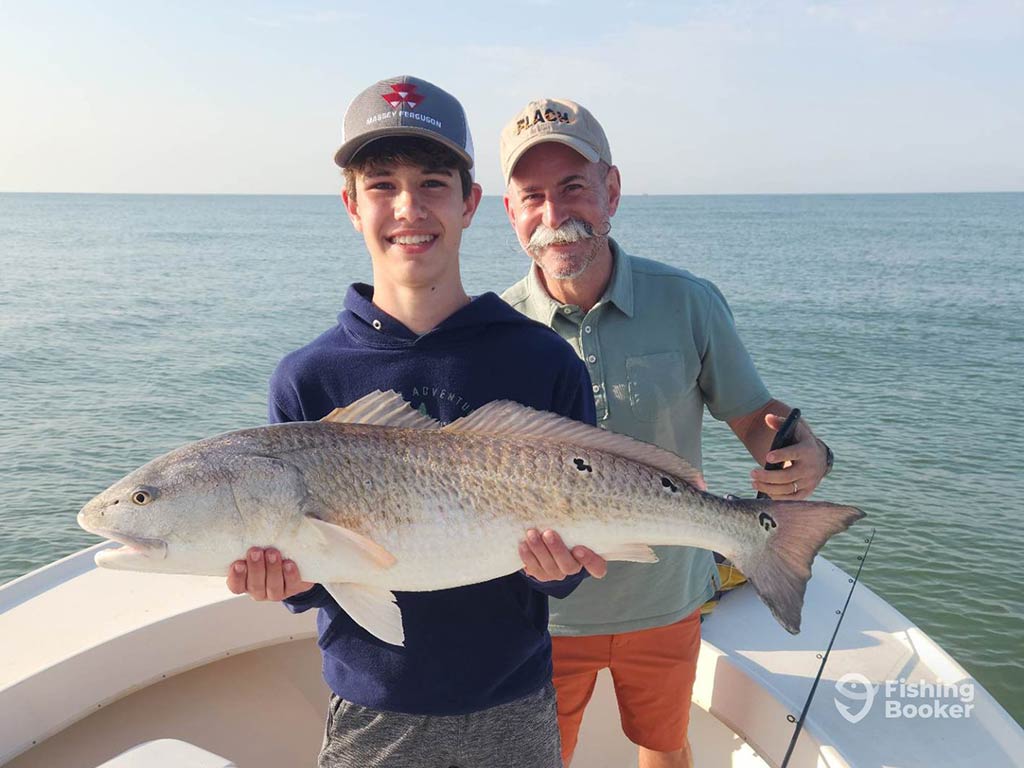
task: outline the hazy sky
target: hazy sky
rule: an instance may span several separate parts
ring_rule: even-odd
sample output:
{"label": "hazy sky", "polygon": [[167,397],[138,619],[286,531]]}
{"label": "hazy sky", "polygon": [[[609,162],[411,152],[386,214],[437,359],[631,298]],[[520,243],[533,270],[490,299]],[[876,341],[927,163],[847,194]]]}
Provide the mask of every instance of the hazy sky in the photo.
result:
{"label": "hazy sky", "polygon": [[227,1],[0,0],[0,191],[280,193],[331,193],[340,186],[331,158],[340,141],[342,113],[354,94],[380,78],[415,73],[453,92],[467,108],[477,149],[477,176],[487,194],[500,194],[497,133],[527,100],[543,95],[572,97],[592,110],[605,126],[627,193],[862,192],[1024,190],[1024,0],[864,2],[684,2],[525,0],[517,2]]}

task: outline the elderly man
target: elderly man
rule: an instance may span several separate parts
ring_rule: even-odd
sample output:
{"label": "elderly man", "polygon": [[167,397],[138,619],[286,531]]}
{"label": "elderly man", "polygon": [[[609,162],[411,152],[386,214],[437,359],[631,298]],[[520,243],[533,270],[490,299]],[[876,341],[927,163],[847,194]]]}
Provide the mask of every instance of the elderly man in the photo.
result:
{"label": "elderly man", "polygon": [[[757,462],[791,462],[787,468],[772,472],[753,470],[752,486],[776,499],[806,499],[831,467],[832,452],[802,423],[794,446],[769,453],[772,438],[791,408],[770,397],[737,333],[726,300],[713,284],[675,267],[630,255],[608,236],[621,196],[621,182],[603,129],[590,112],[570,100],[546,99],[529,103],[503,128],[500,155],[506,188],[505,206],[520,243],[533,262],[528,275],[502,295],[513,307],[559,332],[584,360],[590,373],[599,426],[673,450],[698,469],[701,465],[701,424],[704,407],[729,426]],[[641,768],[692,765],[686,731],[700,637],[699,608],[714,592],[712,552],[683,547],[660,549],[658,565],[611,563],[605,580],[586,580],[570,597],[552,603],[550,631],[554,637],[554,675],[564,763],[570,763],[584,711],[600,668],[611,669],[625,734],[639,746]]]}

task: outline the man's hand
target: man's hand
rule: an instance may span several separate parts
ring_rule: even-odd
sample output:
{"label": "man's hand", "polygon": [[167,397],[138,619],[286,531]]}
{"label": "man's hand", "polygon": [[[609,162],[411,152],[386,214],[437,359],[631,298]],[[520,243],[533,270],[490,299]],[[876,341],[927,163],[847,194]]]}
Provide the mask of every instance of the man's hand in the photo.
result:
{"label": "man's hand", "polygon": [[[753,490],[765,492],[774,500],[800,500],[808,498],[825,475],[827,468],[825,447],[814,435],[810,428],[801,419],[795,431],[796,442],[790,446],[769,452],[765,459],[766,463],[784,463],[783,468],[775,470],[756,469],[751,472]],[[764,418],[765,423],[772,432],[778,431],[785,420],[782,416],[768,413]]]}
{"label": "man's hand", "polygon": [[253,547],[247,553],[246,559],[233,562],[227,578],[227,587],[233,594],[247,594],[256,601],[279,601],[311,589],[315,584],[302,581],[297,566],[293,561],[283,559],[277,549]]}
{"label": "man's hand", "polygon": [[607,561],[586,547],[576,546],[570,551],[556,532],[548,529],[542,533],[535,529],[529,529],[526,535],[526,539],[519,544],[519,553],[523,563],[525,573],[539,581],[560,581],[567,577],[576,574],[584,567],[594,578],[603,578],[607,571]]}

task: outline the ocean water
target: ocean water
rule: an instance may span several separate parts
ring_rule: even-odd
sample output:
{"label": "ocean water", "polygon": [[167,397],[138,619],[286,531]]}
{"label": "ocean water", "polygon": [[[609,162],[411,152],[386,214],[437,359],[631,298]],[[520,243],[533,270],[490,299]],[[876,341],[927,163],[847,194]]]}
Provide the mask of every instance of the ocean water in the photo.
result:
{"label": "ocean water", "polygon": [[[1024,600],[1019,565],[1024,543],[1024,194],[969,195],[626,197],[614,222],[613,236],[631,253],[665,260],[716,282],[730,302],[742,335],[773,395],[797,407],[836,451],[836,468],[817,495],[862,506],[877,534],[861,578],[947,648],[1020,721],[1024,720]],[[43,195],[0,195],[0,583],[98,541],[76,527],[75,514],[85,501],[131,469],[186,441],[264,422],[266,381],[280,356],[332,325],[348,282],[369,279],[369,262],[336,197]],[[522,276],[527,266],[497,198],[486,198],[462,246],[465,285],[471,293],[503,288]],[[712,491],[748,494],[751,461],[725,425],[709,420],[705,428],[705,472]],[[863,547],[867,526],[831,541],[824,554],[852,570]]]}

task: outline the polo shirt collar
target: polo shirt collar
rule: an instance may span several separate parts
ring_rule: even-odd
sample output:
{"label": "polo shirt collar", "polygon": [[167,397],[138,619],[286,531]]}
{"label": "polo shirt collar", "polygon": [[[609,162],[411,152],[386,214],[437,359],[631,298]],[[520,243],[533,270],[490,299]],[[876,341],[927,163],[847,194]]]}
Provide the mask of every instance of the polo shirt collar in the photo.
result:
{"label": "polo shirt collar", "polygon": [[526,301],[526,314],[550,326],[562,305],[551,297],[547,292],[539,277],[540,267],[532,261],[527,280],[528,286]]}
{"label": "polo shirt collar", "polygon": [[634,293],[632,271],[629,255],[624,252],[613,239],[609,238],[609,243],[613,258],[613,268],[612,279],[602,298],[613,304],[629,318],[633,318],[634,310]]}
{"label": "polo shirt collar", "polygon": [[[634,306],[634,297],[632,273],[629,255],[624,252],[613,239],[608,238],[613,260],[612,278],[599,303],[612,303],[629,318],[633,318]],[[555,316],[564,306],[549,295],[539,277],[539,265],[532,263],[527,279],[528,287],[526,302],[526,313],[550,326]]]}

